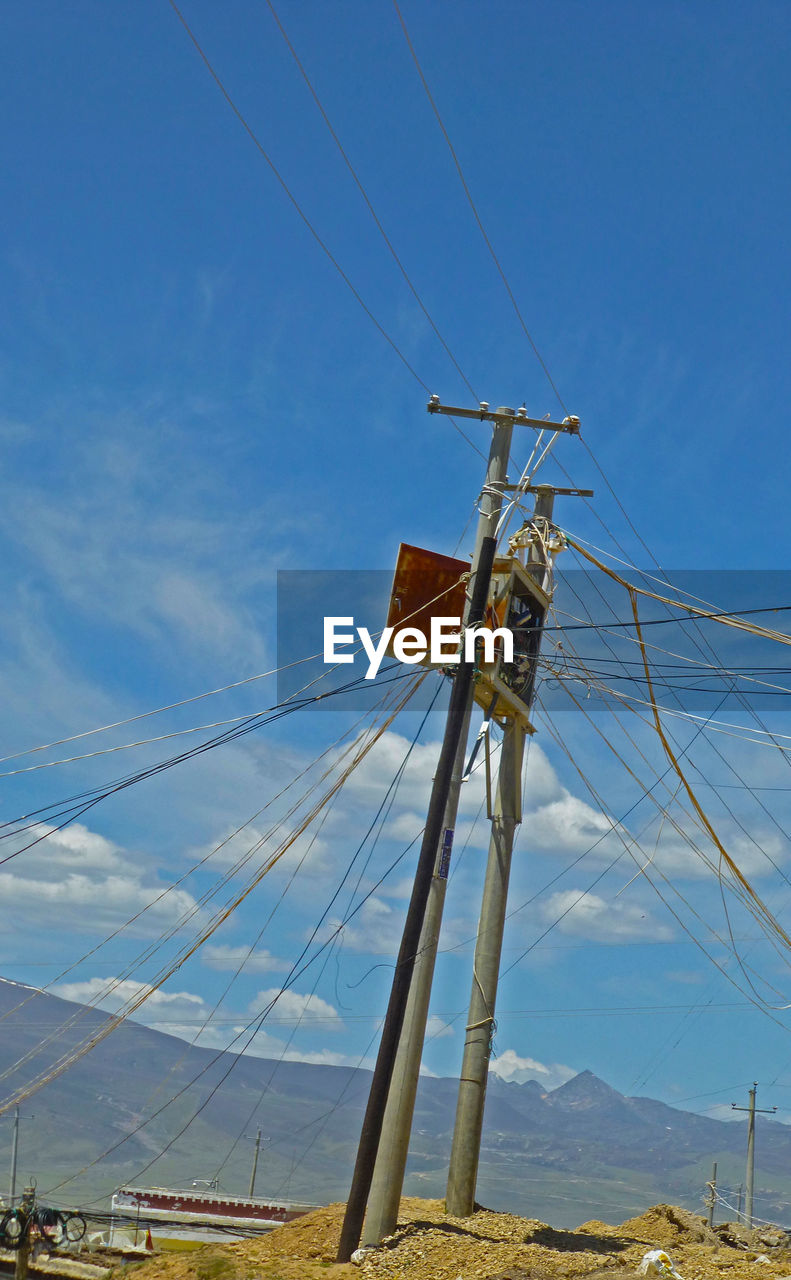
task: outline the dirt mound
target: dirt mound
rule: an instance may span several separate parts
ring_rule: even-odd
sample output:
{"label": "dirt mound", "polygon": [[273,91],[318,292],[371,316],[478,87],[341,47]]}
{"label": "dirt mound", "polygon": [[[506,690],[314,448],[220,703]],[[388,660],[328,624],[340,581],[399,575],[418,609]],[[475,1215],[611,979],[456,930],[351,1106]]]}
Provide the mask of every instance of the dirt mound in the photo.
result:
{"label": "dirt mound", "polygon": [[635,1280],[641,1259],[648,1248],[666,1248],[685,1280],[786,1280],[791,1271],[781,1248],[761,1263],[754,1254],[728,1245],[710,1230],[703,1219],[675,1206],[659,1205],[617,1227],[594,1221],[587,1222],[575,1231],[558,1230],[538,1221],[481,1209],[465,1220],[447,1216],[442,1201],[405,1198],[401,1203],[397,1230],[377,1249],[366,1253],[360,1266],[334,1264],[345,1206],[337,1203],[315,1211],[257,1239],[226,1246],[210,1246],[189,1254],[159,1255],[135,1269],[134,1280],[320,1280],[521,1280]]}
{"label": "dirt mound", "polygon": [[617,1230],[620,1235],[627,1235],[656,1247],[672,1248],[681,1243],[697,1243],[715,1247],[718,1243],[718,1238],[703,1218],[679,1207],[660,1203],[639,1216],[625,1221]]}
{"label": "dirt mound", "polygon": [[765,1224],[751,1230],[740,1224],[723,1223],[714,1228],[715,1233],[720,1240],[732,1247],[748,1251],[764,1252],[782,1248],[788,1251],[790,1243],[789,1233],[780,1228]]}

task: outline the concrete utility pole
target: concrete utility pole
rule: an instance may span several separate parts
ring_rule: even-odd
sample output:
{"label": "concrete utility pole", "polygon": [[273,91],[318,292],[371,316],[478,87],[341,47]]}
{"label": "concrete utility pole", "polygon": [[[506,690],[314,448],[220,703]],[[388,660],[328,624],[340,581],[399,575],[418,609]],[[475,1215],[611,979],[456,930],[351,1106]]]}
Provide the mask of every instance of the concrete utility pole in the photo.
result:
{"label": "concrete utility pole", "polygon": [[436,958],[450,865],[450,858],[465,762],[472,698],[472,690],[452,777],[450,791],[415,965],[385,1113],[381,1139],[373,1176],[362,1238],[363,1245],[374,1245],[395,1231],[406,1166]]}
{"label": "concrete utility pole", "polygon": [[[438,850],[443,832],[454,767],[464,726],[469,724],[469,705],[473,690],[474,661],[466,661],[462,645],[462,655],[453,680],[442,747],[433,783],[415,879],[408,909],[359,1143],[358,1150],[337,1256],[338,1262],[347,1262],[359,1244],[383,1126],[385,1110],[403,1026],[414,966],[419,948]],[[478,625],[484,618],[497,542],[495,533],[500,514],[515,414],[510,410],[500,410],[492,415],[484,405],[475,416],[493,421],[494,426],[481,507],[486,516],[486,525],[478,531],[466,614],[467,626]],[[440,411],[438,398],[432,396],[429,411]]]}
{"label": "concrete utility pole", "polygon": [[19,1247],[15,1256],[15,1280],[27,1280],[30,1248],[30,1222],[35,1204],[35,1189],[29,1186],[24,1188],[23,1196],[19,1208],[20,1218],[19,1222],[21,1231]]}
{"label": "concrete utility pole", "polygon": [[255,1194],[255,1185],[261,1140],[262,1132],[260,1128],[257,1131],[255,1142],[253,1163],[250,1184],[249,1197],[253,1198]]}
{"label": "concrete utility pole", "polygon": [[10,1183],[9,1206],[13,1208],[16,1196],[16,1182],[18,1151],[19,1129],[19,1106],[15,1105],[10,1174]]}
{"label": "concrete utility pole", "polygon": [[[521,821],[522,764],[525,732],[524,723],[510,716],[506,722],[501,754],[495,805],[473,968],[473,978],[446,1194],[446,1210],[451,1216],[466,1217],[473,1213],[488,1072],[495,1018],[495,1007],[515,828]],[[538,490],[534,518],[549,528],[553,511],[554,491],[546,485]],[[547,566],[546,540],[532,544],[528,564]]]}
{"label": "concrete utility pole", "polygon": [[[470,686],[467,696],[466,713],[452,776],[440,841],[435,856],[434,871],[393,1074],[394,1083],[389,1093],[362,1238],[365,1245],[375,1245],[395,1229],[405,1172],[436,957],[449,870],[450,856],[455,829],[474,690]],[[506,417],[502,424],[495,423],[486,477],[482,493],[473,559],[473,575],[480,560],[485,541],[495,535],[501,513],[510,451],[513,411],[501,407],[495,412]],[[470,591],[463,621],[466,627],[470,619]]]}
{"label": "concrete utility pole", "polygon": [[707,1185],[708,1189],[708,1193],[706,1202],[708,1210],[708,1223],[709,1227],[713,1227],[713,1221],[717,1195],[716,1189],[717,1185],[717,1162],[713,1162],[712,1175],[710,1182]]}
{"label": "concrete utility pole", "polygon": [[755,1119],[756,1113],[767,1114],[775,1114],[777,1110],[776,1106],[770,1109],[756,1109],[756,1101],[757,1081],[749,1091],[749,1104],[747,1108],[742,1107],[732,1104],[732,1110],[748,1111],[748,1137],[747,1160],[745,1187],[745,1225],[751,1229],[753,1225],[754,1160],[755,1136]]}

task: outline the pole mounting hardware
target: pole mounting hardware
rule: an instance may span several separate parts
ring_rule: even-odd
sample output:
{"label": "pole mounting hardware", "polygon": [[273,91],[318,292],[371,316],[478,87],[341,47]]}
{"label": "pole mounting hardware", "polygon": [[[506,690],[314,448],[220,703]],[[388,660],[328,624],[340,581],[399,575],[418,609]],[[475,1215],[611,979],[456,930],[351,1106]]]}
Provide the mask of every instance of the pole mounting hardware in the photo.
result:
{"label": "pole mounting hardware", "polygon": [[569,415],[561,422],[556,422],[549,419],[538,419],[529,417],[525,408],[505,411],[491,411],[488,402],[480,402],[478,409],[469,409],[442,405],[438,395],[432,395],[427,405],[427,411],[431,414],[441,414],[456,417],[489,421],[496,423],[508,420],[542,430],[572,434],[580,434],[580,419],[573,415]]}

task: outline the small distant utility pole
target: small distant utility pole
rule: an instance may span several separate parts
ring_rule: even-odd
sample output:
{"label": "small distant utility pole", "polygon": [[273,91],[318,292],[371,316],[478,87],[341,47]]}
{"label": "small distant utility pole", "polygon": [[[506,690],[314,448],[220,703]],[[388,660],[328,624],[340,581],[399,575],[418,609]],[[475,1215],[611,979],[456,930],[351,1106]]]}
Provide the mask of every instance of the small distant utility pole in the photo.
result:
{"label": "small distant utility pole", "polygon": [[745,1224],[750,1230],[753,1226],[754,1159],[755,1135],[755,1117],[757,1112],[763,1114],[775,1114],[777,1110],[776,1106],[770,1109],[756,1109],[756,1100],[757,1082],[754,1082],[753,1087],[749,1091],[749,1104],[747,1108],[742,1107],[732,1104],[732,1110],[747,1111],[749,1115],[745,1203]]}
{"label": "small distant utility pole", "polygon": [[16,1180],[18,1151],[19,1129],[19,1104],[15,1105],[12,1145],[10,1181],[9,1207],[13,1207],[15,1202],[16,1194]]}
{"label": "small distant utility pole", "polygon": [[259,1127],[256,1136],[249,1194],[250,1198],[253,1198],[255,1194],[255,1185],[261,1140],[262,1132]]}
{"label": "small distant utility pole", "polygon": [[713,1226],[714,1213],[717,1195],[716,1189],[717,1185],[717,1162],[713,1163],[711,1180],[708,1184],[708,1194],[706,1202],[708,1209],[708,1222],[709,1228]]}
{"label": "small distant utility pole", "polygon": [[15,1280],[27,1280],[30,1244],[30,1224],[35,1204],[35,1189],[29,1186],[24,1188],[22,1200],[19,1207],[21,1232],[18,1249],[15,1256]]}

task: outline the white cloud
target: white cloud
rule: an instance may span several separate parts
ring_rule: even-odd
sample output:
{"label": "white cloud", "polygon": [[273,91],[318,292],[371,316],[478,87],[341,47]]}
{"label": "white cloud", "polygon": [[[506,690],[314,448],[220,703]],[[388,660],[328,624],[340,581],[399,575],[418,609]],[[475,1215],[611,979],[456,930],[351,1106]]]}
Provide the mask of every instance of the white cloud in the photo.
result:
{"label": "white cloud", "polygon": [[301,994],[292,990],[284,990],[275,987],[259,991],[249,1007],[250,1014],[260,1013],[275,1000],[277,1001],[267,1019],[267,1023],[288,1022],[299,1022],[303,1024],[314,1024],[318,1022],[324,1023],[323,1030],[337,1031],[343,1029],[343,1023],[336,1009],[330,1004],[314,994]]}
{"label": "white cloud", "polygon": [[[273,805],[268,826],[249,824],[242,829],[229,828],[209,845],[193,851],[195,858],[203,858],[210,855],[213,866],[230,867],[240,862],[239,873],[250,875],[277,854],[281,846],[289,837],[297,820],[293,817],[280,823],[279,811],[285,807],[282,803],[278,806]],[[276,865],[281,871],[291,871],[302,862],[301,874],[323,875],[326,870],[327,843],[309,829],[297,837],[278,857]]]}
{"label": "white cloud", "polygon": [[608,901],[597,895],[580,889],[568,889],[551,895],[541,906],[541,917],[547,923],[553,924],[561,934],[598,941],[623,942],[636,940],[655,941],[672,939],[673,933],[669,926],[657,922],[646,909],[630,903],[619,901]]}
{"label": "white cloud", "polygon": [[505,1050],[490,1062],[489,1070],[500,1078],[508,1082],[524,1083],[529,1080],[535,1080],[548,1091],[558,1087],[578,1074],[575,1070],[562,1064],[545,1064],[529,1057],[520,1057],[514,1049]]}
{"label": "white cloud", "polygon": [[405,811],[394,816],[391,814],[387,824],[387,832],[389,837],[400,842],[407,844],[416,839],[422,831],[425,825],[425,816],[411,811]]}
{"label": "white cloud", "polygon": [[[365,901],[359,912],[344,927],[341,935],[345,949],[354,952],[396,957],[399,948],[403,926],[404,909],[395,910],[375,894]],[[341,922],[338,918],[327,921],[326,936],[330,936],[339,926]]]}
{"label": "white cloud", "polygon": [[744,1121],[744,1114],[733,1110],[730,1104],[726,1103],[721,1103],[705,1108],[703,1112],[699,1113],[704,1115],[708,1118],[724,1121]]}
{"label": "white cloud", "polygon": [[[206,517],[194,500],[196,484],[202,490],[202,478],[189,474],[189,455],[178,432],[161,421],[128,421],[103,413],[92,420],[84,414],[79,438],[83,451],[73,467],[74,480],[54,503],[50,490],[16,481],[13,519],[0,517],[10,536],[18,538],[46,588],[75,610],[123,628],[155,644],[175,643],[181,655],[240,658],[263,665],[267,655],[258,624],[242,600],[243,579],[222,569],[254,532],[255,516]],[[168,481],[177,464],[180,482],[176,491]],[[163,503],[155,489],[167,490],[168,501]]]}
{"label": "white cloud", "polygon": [[50,990],[63,999],[86,1004],[96,1002],[96,1006],[111,1013],[117,1013],[130,1002],[134,1002],[142,997],[144,1001],[139,1012],[131,1015],[146,1023],[165,1013],[168,1017],[197,1020],[208,1014],[209,1008],[201,996],[186,991],[170,992],[160,989],[154,989],[150,984],[124,979],[94,977],[86,980],[56,984]]}
{"label": "white cloud", "polygon": [[[414,746],[402,775],[389,827],[400,820],[399,837],[411,838],[423,826],[440,747],[437,741]],[[388,730],[356,771],[344,789],[344,794],[351,802],[368,806],[374,800],[378,804],[409,749],[409,740],[397,733]],[[555,772],[542,749],[536,742],[530,745],[527,791],[528,805],[546,804],[562,790]],[[475,816],[485,796],[484,769],[477,769],[460,789],[459,818]]]}
{"label": "white cloud", "polygon": [[288,962],[272,955],[267,949],[250,952],[250,947],[219,944],[205,944],[199,954],[202,961],[207,967],[221,971],[234,971],[241,967],[245,973],[259,973],[284,970],[289,967]]}
{"label": "white cloud", "polygon": [[[755,841],[736,829],[733,823],[719,824],[715,820],[714,827],[725,848],[743,874],[752,879],[775,873],[770,859],[782,868],[788,861],[788,844],[774,832],[755,830]],[[710,879],[715,874],[690,845],[675,832],[665,840],[661,840],[654,861],[664,874],[671,878]],[[720,854],[709,835],[696,828],[689,832],[692,844],[703,852],[715,866],[719,863]],[[723,865],[723,872],[726,879],[730,874]]]}
{"label": "white cloud", "polygon": [[413,887],[413,878],[405,877],[398,881],[386,881],[379,888],[378,892],[380,897],[383,897],[408,900],[411,895]]}
{"label": "white cloud", "polygon": [[69,873],[47,880],[6,872],[0,874],[0,921],[10,928],[27,922],[39,929],[43,917],[56,922],[58,930],[93,934],[110,932],[138,917],[127,926],[132,936],[147,936],[158,933],[166,926],[173,926],[185,915],[191,915],[193,924],[200,920],[194,897],[184,889],[144,883],[131,873],[101,876]]}
{"label": "white cloud", "polygon": [[124,869],[125,864],[119,846],[80,823],[74,823],[59,831],[46,823],[37,823],[19,834],[9,837],[6,843],[6,852],[13,853],[19,852],[19,865],[27,870],[32,866],[44,866],[50,872],[105,872]]}
{"label": "white cloud", "polygon": [[535,738],[529,740],[525,750],[525,775],[526,779],[525,800],[525,807],[533,810],[549,804],[565,795],[565,790],[546,754]]}
{"label": "white cloud", "polygon": [[426,1039],[439,1039],[454,1035],[454,1027],[444,1019],[436,1015],[430,1015],[427,1021],[426,1030]]}
{"label": "white cloud", "polygon": [[[391,895],[398,900],[395,908],[378,895],[372,895],[342,929],[340,936],[344,949],[356,953],[387,957],[394,961],[400,946],[407,904],[399,899],[406,896],[399,892]],[[449,949],[467,941],[475,932],[475,928],[467,918],[447,916],[442,921],[440,949]],[[328,920],[320,936],[324,941],[336,933],[342,922],[338,917]]]}
{"label": "white cloud", "polygon": [[529,815],[530,837],[537,847],[554,852],[580,852],[599,841],[604,845],[609,834],[613,832],[614,822],[599,811],[566,791],[562,796],[540,807]]}
{"label": "white cloud", "polygon": [[375,1063],[374,1058],[349,1055],[325,1049],[314,1051],[304,1051],[289,1049],[282,1055],[284,1061],[296,1061],[309,1063],[371,1069]]}
{"label": "white cloud", "polygon": [[[208,1049],[227,1049],[257,1057],[352,1066],[360,1065],[359,1058],[324,1048],[307,1050],[293,1044],[287,1047],[286,1041],[267,1029],[270,1023],[277,1026],[300,1022],[303,1028],[312,1027],[324,1033],[343,1030],[343,1023],[333,1006],[316,995],[287,991],[280,994],[278,988],[260,991],[245,1014],[222,1014],[213,1022],[213,1008],[201,995],[187,991],[166,991],[129,979],[95,977],[81,981],[56,984],[50,990],[59,997],[79,1003],[95,1003],[95,1007],[115,1014],[128,1004],[144,997],[143,1003],[130,1015],[134,1021]],[[255,1017],[279,994],[279,998],[263,1027],[254,1032]]]}
{"label": "white cloud", "polygon": [[685,985],[700,985],[706,981],[706,976],[702,971],[690,970],[678,970],[674,971],[666,971],[665,976],[666,980]]}
{"label": "white cloud", "polygon": [[[183,917],[193,928],[206,918],[192,894],[183,887],[160,882],[152,873],[151,856],[128,850],[77,822],[59,831],[42,823],[9,841],[8,852],[20,852],[0,873],[0,927],[10,930],[28,925],[40,928],[43,912],[52,931],[93,935],[109,933],[125,925],[130,936],[150,936],[177,925]],[[23,847],[33,840],[38,840],[30,849]]]}

